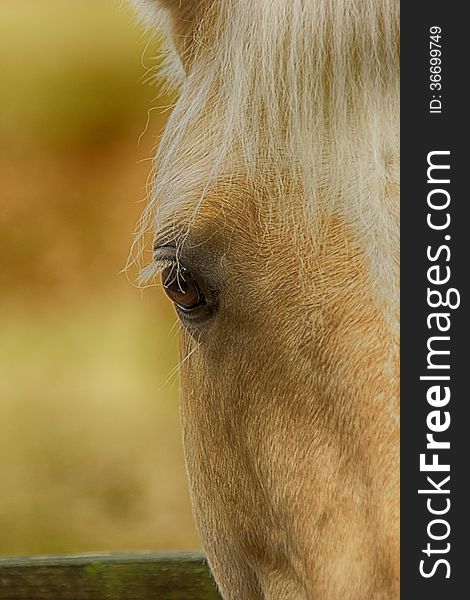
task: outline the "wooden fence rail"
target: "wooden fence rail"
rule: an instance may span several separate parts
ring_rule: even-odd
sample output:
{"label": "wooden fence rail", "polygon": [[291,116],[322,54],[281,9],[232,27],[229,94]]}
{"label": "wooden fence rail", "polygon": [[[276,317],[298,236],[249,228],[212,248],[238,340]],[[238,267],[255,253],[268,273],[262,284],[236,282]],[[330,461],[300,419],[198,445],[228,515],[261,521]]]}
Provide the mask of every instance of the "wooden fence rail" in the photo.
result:
{"label": "wooden fence rail", "polygon": [[34,557],[0,558],[0,600],[221,600],[203,555],[198,553],[171,553],[165,554],[143,553],[111,554],[76,555],[53,557]]}

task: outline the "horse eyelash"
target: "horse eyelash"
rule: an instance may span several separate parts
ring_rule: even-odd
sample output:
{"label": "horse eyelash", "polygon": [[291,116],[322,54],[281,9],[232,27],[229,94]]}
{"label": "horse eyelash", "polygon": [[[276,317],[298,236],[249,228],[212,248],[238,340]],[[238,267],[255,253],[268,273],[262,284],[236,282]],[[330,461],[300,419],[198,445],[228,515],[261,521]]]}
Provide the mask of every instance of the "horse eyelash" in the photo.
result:
{"label": "horse eyelash", "polygon": [[152,279],[162,272],[165,268],[174,266],[176,262],[169,259],[159,259],[155,258],[154,260],[142,269],[139,274],[139,284],[143,284],[147,283]]}

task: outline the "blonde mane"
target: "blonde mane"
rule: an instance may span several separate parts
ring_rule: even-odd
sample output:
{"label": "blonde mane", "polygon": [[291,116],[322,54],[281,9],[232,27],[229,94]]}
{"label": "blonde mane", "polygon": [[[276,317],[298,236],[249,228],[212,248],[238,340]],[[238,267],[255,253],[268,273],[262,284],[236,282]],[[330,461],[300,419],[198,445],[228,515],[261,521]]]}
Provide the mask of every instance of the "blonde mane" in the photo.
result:
{"label": "blonde mane", "polygon": [[[339,206],[348,212],[350,222],[363,221],[368,232],[378,220],[387,220],[381,208],[388,203],[387,190],[398,183],[399,39],[399,0],[222,0],[210,3],[204,18],[195,27],[190,53],[182,58],[188,73],[182,78],[182,63],[176,54],[169,35],[169,55],[165,68],[179,83],[180,96],[163,135],[156,158],[156,178],[150,201],[142,219],[139,234],[158,228],[158,223],[179,204],[192,203],[198,208],[213,183],[242,173],[252,180],[274,179],[281,190],[287,175],[304,189],[305,208],[312,218],[320,196],[334,207]],[[168,29],[170,22],[165,9],[156,9],[153,1],[133,0],[147,9],[147,19],[156,19]]]}

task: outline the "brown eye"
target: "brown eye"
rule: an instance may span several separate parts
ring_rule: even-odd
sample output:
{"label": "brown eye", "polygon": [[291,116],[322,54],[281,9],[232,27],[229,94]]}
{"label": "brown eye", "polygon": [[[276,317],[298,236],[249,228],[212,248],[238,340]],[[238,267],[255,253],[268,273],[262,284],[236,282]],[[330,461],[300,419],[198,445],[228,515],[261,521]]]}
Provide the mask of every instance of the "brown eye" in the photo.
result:
{"label": "brown eye", "polygon": [[189,271],[181,266],[174,265],[165,269],[162,273],[162,280],[164,289],[167,295],[176,305],[180,309],[184,311],[190,311],[195,308],[205,304],[205,299],[193,277]]}

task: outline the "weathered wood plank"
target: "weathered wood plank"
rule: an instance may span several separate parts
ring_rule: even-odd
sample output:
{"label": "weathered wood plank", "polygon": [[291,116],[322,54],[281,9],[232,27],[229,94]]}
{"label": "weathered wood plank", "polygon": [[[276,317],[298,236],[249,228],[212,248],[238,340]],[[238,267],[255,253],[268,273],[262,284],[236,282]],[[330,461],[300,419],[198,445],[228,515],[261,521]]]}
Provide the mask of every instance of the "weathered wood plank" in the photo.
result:
{"label": "weathered wood plank", "polygon": [[0,600],[220,600],[219,596],[209,570],[204,555],[197,553],[173,553],[165,554],[143,553],[121,554],[76,555],[53,557],[36,557],[0,558]]}

